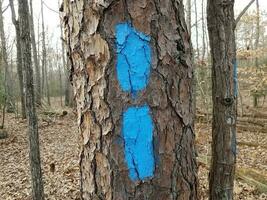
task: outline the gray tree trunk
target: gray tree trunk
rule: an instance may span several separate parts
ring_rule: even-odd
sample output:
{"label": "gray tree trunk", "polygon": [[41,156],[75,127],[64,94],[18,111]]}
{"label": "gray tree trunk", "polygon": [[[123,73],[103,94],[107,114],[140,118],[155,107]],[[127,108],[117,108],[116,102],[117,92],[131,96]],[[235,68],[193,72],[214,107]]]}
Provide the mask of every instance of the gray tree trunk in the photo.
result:
{"label": "gray tree trunk", "polygon": [[33,58],[35,69],[35,79],[36,87],[35,91],[36,97],[36,104],[37,106],[41,106],[41,80],[40,69],[39,62],[37,54],[37,50],[36,43],[35,35],[34,22],[33,15],[32,0],[30,0],[30,19],[31,37],[31,41],[33,53]]}
{"label": "gray tree trunk", "polygon": [[213,110],[212,133],[212,160],[209,179],[210,191],[210,200],[221,200],[225,199],[229,200],[233,199],[233,192],[236,157],[236,122],[237,118],[236,113],[236,89],[235,70],[236,63],[235,36],[234,31],[235,27],[234,12],[234,1],[214,0],[208,0],[207,9],[207,17],[212,63],[212,90]]}
{"label": "gray tree trunk", "polygon": [[23,81],[23,77],[22,60],[21,46],[20,37],[20,27],[19,22],[16,18],[16,14],[15,12],[13,0],[9,0],[11,11],[12,17],[12,21],[15,27],[16,35],[16,44],[17,50],[16,48],[17,54],[17,64],[16,62],[18,76],[19,80],[20,97],[21,101],[21,112],[22,118],[26,118],[25,103],[25,98]]}
{"label": "gray tree trunk", "polygon": [[[63,9],[64,13],[64,22],[68,53],[71,66],[71,78],[73,82],[75,98],[77,104],[78,122],[79,129],[83,139],[80,161],[81,177],[81,193],[82,199],[91,200],[103,199],[108,200],[138,200],[142,199],[151,200],[182,200],[197,199],[197,178],[196,153],[194,145],[192,92],[193,78],[193,69],[189,35],[186,26],[182,1],[166,0],[162,1],[154,0],[130,1],[121,0],[95,1],[86,0],[84,1],[64,1]],[[148,85],[144,89],[137,89],[142,79]],[[141,73],[144,66],[151,67],[148,71]],[[126,48],[120,50],[121,38]],[[125,61],[123,65],[118,61],[119,57]],[[140,109],[145,109],[147,113],[139,113]],[[139,136],[130,136],[140,132]],[[143,154],[146,159],[141,162]],[[131,110],[136,110],[131,116]],[[144,46],[140,47],[141,42]]]}
{"label": "gray tree trunk", "polygon": [[43,2],[44,1],[40,0],[41,2],[41,17],[42,25],[41,23],[42,29],[42,81],[41,85],[42,91],[42,95],[45,96],[45,89],[48,89],[45,86],[46,77],[47,60],[46,46],[45,29],[44,24],[43,7]]}
{"label": "gray tree trunk", "polygon": [[186,2],[187,10],[186,15],[187,13],[186,17],[186,21],[189,35],[191,36],[191,0],[187,0]]}
{"label": "gray tree trunk", "polygon": [[206,43],[205,38],[206,26],[205,19],[204,14],[205,16],[204,12],[205,14],[204,4],[204,0],[202,0],[201,6],[202,10],[202,61],[204,65],[204,61],[206,53]]}
{"label": "gray tree trunk", "polygon": [[65,82],[64,80],[65,85],[64,89],[64,93],[65,99],[64,97],[65,106],[70,106],[71,104],[71,86],[69,78],[70,74],[69,73],[69,66],[67,65],[65,53],[65,45],[64,43],[62,26],[62,24],[60,28],[61,34],[61,41],[62,55],[62,59],[64,74],[64,78]]}
{"label": "gray tree trunk", "polygon": [[32,180],[32,200],[43,200],[44,198],[43,186],[41,165],[40,156],[39,145],[38,124],[35,105],[34,89],[33,76],[33,72],[31,60],[31,45],[30,30],[29,13],[28,0],[19,0],[19,17],[21,29],[20,33],[21,39],[21,44],[23,63],[23,68],[25,69],[26,95],[26,110],[28,122],[28,126],[29,142],[30,149],[29,153],[30,159],[30,164]]}
{"label": "gray tree trunk", "polygon": [[195,60],[199,60],[200,55],[199,50],[199,37],[198,30],[199,32],[198,27],[198,17],[197,4],[197,0],[194,0],[195,14],[195,25],[196,41],[196,57],[197,59]]}
{"label": "gray tree trunk", "polygon": [[2,66],[4,66],[4,72],[5,76],[4,81],[5,94],[6,102],[7,106],[6,107],[7,112],[14,112],[15,110],[15,105],[13,101],[12,88],[11,80],[8,62],[7,49],[6,42],[4,25],[3,21],[2,8],[2,0],[0,0],[0,10],[1,8],[0,17],[0,34],[2,50]]}

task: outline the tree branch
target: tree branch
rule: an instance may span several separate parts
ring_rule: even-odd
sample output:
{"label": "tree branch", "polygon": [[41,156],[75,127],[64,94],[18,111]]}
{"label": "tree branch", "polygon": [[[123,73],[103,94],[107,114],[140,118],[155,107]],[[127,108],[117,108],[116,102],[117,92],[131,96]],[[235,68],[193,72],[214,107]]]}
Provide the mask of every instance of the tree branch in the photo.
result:
{"label": "tree branch", "polygon": [[251,0],[247,6],[242,10],[238,16],[235,21],[235,27],[237,25],[241,18],[249,8],[254,2],[256,0]]}
{"label": "tree branch", "polygon": [[2,14],[8,9],[9,5],[9,4],[6,6],[7,7],[2,10]]}

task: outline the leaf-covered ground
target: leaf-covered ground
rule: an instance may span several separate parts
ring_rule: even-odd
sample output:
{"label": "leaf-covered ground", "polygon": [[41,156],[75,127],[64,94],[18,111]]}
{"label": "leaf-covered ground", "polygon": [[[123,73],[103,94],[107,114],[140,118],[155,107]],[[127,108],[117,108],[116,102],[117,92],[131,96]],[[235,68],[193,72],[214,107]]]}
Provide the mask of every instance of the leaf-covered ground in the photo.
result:
{"label": "leaf-covered ground", "polygon": [[[44,187],[46,199],[64,200],[71,199],[79,199],[79,170],[78,166],[79,148],[78,144],[79,144],[75,118],[72,113],[62,117],[54,117],[42,116],[43,120],[40,119],[39,127],[40,135],[41,155],[44,177]],[[9,138],[4,140],[0,140],[0,200],[30,200],[31,187],[28,155],[27,124],[25,120],[16,119],[13,115],[8,115],[6,122],[6,128],[9,134]]]}
{"label": "leaf-covered ground", "polygon": [[[76,126],[76,117],[70,110],[67,116],[42,115],[40,117],[39,127],[40,132],[41,156],[43,165],[45,193],[46,199],[64,200],[75,199],[79,199],[79,136]],[[7,114],[6,127],[9,135],[8,139],[0,140],[0,200],[30,200],[31,189],[28,154],[28,149],[27,124],[25,120],[15,118],[13,114]],[[237,166],[255,169],[267,175],[267,153],[264,147],[267,143],[266,133],[246,131],[238,130],[238,141],[251,142],[261,146],[256,146],[238,145],[238,153]],[[243,180],[237,179],[235,183],[235,199],[254,200],[262,200],[267,199],[267,195],[259,192],[256,187],[245,182]],[[200,123],[196,125],[197,139],[197,145],[199,154],[203,155],[210,156],[210,143],[211,139],[210,134],[210,125],[205,123]],[[199,176],[200,190],[199,188],[200,199],[207,199],[208,185],[208,166],[200,163],[199,166]]]}

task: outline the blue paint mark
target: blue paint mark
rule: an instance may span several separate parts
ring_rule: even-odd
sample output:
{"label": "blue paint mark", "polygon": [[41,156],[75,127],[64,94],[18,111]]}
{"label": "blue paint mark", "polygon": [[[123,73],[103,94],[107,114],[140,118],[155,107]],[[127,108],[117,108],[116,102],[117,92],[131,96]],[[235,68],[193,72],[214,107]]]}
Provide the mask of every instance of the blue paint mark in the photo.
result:
{"label": "blue paint mark", "polygon": [[138,31],[132,27],[130,23],[122,23],[117,25],[116,26],[116,35],[117,57],[117,74],[119,82],[121,87],[124,92],[130,92],[134,96],[139,91],[145,89],[148,84],[149,80],[151,60],[151,50],[149,42],[150,42],[150,36],[144,34]]}
{"label": "blue paint mark", "polygon": [[155,164],[153,152],[153,123],[152,119],[150,115],[149,107],[146,105],[141,107],[131,107],[127,109],[123,115],[123,125],[122,130],[125,143],[125,156],[126,162],[128,166],[129,171],[129,175],[132,180],[139,180],[139,179],[143,180],[146,178],[152,177],[154,173]]}
{"label": "blue paint mark", "polygon": [[238,69],[237,60],[234,60],[233,65],[234,63],[234,96],[237,97],[238,93],[238,77],[237,70],[238,70],[237,67]]}

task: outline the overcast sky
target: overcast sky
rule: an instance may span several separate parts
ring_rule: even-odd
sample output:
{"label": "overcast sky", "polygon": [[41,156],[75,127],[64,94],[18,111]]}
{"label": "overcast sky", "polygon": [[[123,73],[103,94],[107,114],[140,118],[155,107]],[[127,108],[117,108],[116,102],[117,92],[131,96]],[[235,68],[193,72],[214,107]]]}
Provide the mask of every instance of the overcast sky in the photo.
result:
{"label": "overcast sky", "polygon": [[[44,0],[45,4],[44,9],[44,13],[45,25],[48,30],[50,39],[52,37],[53,37],[52,41],[51,39],[48,41],[54,44],[58,42],[56,41],[59,41],[60,34],[59,23],[59,18],[58,13],[57,13],[51,10],[59,11],[58,4],[58,0]],[[9,10],[8,10],[4,13],[5,27],[5,31],[9,38],[14,34],[14,28],[12,23],[11,22],[11,14]],[[33,0],[34,11],[35,29],[37,30],[38,19],[40,20],[40,5],[41,0]],[[235,3],[235,14],[238,15],[238,13],[252,0],[236,0]],[[267,10],[267,0],[259,0],[261,10]],[[250,7],[250,11],[251,10],[255,9],[256,6],[255,3]],[[3,4],[4,6],[8,5],[8,0],[4,0]],[[197,1],[200,2],[202,1]]]}

